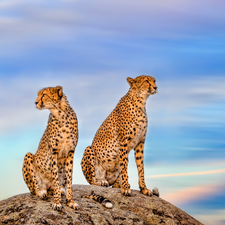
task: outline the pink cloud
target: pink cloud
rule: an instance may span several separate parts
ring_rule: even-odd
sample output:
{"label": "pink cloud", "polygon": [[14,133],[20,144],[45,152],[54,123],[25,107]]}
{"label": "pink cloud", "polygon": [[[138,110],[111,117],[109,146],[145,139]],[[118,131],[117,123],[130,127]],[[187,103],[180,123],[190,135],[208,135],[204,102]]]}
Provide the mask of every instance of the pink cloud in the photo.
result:
{"label": "pink cloud", "polygon": [[223,190],[222,186],[217,185],[213,185],[209,184],[211,185],[204,185],[193,187],[188,188],[172,193],[162,194],[162,198],[174,204],[182,204],[186,203],[199,199],[206,198],[209,196],[211,196]]}
{"label": "pink cloud", "polygon": [[201,175],[216,174],[221,173],[225,173],[225,169],[219,169],[219,170],[203,171],[195,172],[179,173],[169,174],[157,175],[153,175],[146,178],[149,178],[164,177],[170,177],[185,176],[190,176]]}

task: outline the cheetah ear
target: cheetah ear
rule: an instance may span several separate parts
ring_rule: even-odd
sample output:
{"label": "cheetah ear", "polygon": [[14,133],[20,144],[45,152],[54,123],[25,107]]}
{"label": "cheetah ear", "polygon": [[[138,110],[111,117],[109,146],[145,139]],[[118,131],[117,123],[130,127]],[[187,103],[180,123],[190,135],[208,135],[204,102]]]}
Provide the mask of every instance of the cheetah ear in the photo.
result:
{"label": "cheetah ear", "polygon": [[57,86],[56,89],[60,99],[62,98],[63,94],[62,90],[63,90],[62,86]]}
{"label": "cheetah ear", "polygon": [[127,77],[127,81],[130,86],[132,87],[133,83],[135,82],[133,78]]}

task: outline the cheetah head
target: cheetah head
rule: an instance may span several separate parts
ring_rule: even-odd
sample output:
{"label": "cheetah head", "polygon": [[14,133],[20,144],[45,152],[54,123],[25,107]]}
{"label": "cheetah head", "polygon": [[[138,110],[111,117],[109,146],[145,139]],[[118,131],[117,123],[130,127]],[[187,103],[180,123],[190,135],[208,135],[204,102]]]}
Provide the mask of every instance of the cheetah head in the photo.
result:
{"label": "cheetah head", "polygon": [[56,86],[58,87],[48,87],[43,89],[38,92],[38,97],[35,102],[36,106],[36,108],[41,109],[39,110],[46,109],[53,109],[57,108],[57,107],[63,96],[62,87],[60,86]]}
{"label": "cheetah head", "polygon": [[142,75],[135,78],[134,79],[129,77],[127,78],[127,82],[128,82],[132,90],[133,90],[138,94],[147,97],[150,95],[155,95],[153,94],[157,93],[157,87],[155,83],[155,78],[154,78],[150,76]]}

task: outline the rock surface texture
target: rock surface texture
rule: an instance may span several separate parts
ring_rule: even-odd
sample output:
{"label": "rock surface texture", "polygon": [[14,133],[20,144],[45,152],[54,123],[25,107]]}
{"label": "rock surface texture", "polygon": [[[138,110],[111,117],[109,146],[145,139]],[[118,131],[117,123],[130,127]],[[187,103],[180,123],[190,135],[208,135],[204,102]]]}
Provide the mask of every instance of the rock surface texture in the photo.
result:
{"label": "rock surface texture", "polygon": [[[63,195],[62,202],[63,207],[62,211],[57,211],[53,210],[51,205],[53,201],[53,197],[50,197],[46,200],[42,200],[28,193],[15,196],[0,202],[0,224],[28,224],[55,224],[84,225],[86,224],[97,225],[106,224],[119,225],[126,224],[124,225],[135,224],[149,225],[164,224],[173,225],[178,224],[187,225],[191,224],[198,225],[202,224],[183,211],[162,199],[156,196],[149,197],[142,194],[138,191],[132,190],[132,196],[124,196],[120,193],[120,189],[114,188],[107,188],[89,185],[73,185],[73,193],[74,199],[79,205],[79,210],[74,210],[66,206],[65,198]],[[84,195],[89,195],[93,190],[95,194],[101,195],[110,200],[113,204],[113,209],[106,209],[101,203],[96,202],[91,199],[81,198]]]}

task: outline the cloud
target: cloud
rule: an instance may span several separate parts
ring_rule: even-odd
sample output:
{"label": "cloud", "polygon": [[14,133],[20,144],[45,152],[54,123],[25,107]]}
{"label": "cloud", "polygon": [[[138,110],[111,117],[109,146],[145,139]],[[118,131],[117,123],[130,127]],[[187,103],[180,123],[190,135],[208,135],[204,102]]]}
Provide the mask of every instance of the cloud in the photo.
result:
{"label": "cloud", "polygon": [[53,4],[45,1],[31,1],[22,0],[18,2],[13,0],[5,0],[0,2],[0,7],[4,13],[0,19],[1,45],[3,49],[6,44],[16,46],[20,43],[26,44],[28,46],[39,45],[45,43],[59,42],[68,39],[82,38],[91,34],[92,37],[127,37],[131,37],[158,38],[164,39],[167,38],[174,38],[191,37],[193,33],[198,34],[200,37],[202,33],[210,35],[215,34],[220,34],[224,36],[223,25],[225,18],[223,10],[225,3],[221,1],[214,2],[209,0],[195,2],[174,0],[169,3],[165,0],[155,2],[143,0],[137,2],[124,0],[122,1],[87,1],[85,5],[82,1],[55,1]]}
{"label": "cloud", "polygon": [[166,79],[160,80],[158,95],[160,99],[159,104],[158,102],[157,107],[161,107],[159,105],[164,108],[168,111],[176,111],[197,107],[201,107],[205,105],[209,104],[215,101],[225,100],[225,96],[223,94],[224,90],[225,80],[224,76],[221,73],[221,76],[202,76],[198,77],[188,76],[180,78],[175,78],[171,80]]}
{"label": "cloud", "polygon": [[211,224],[218,225],[224,225],[225,223],[225,210],[215,210],[211,213],[207,212],[209,211],[203,212],[201,213],[203,214],[198,214],[196,213],[192,214],[192,216],[202,222],[203,224],[208,225],[213,225]]}
{"label": "cloud", "polygon": [[64,41],[64,38],[70,39],[72,35],[74,39],[78,32],[73,30],[74,25],[76,28],[77,21],[80,21],[80,15],[78,11],[73,11],[68,5],[64,5],[61,1],[55,2],[55,4],[50,4],[44,1],[35,1],[31,2],[24,0],[19,2],[8,0],[10,1],[1,1],[0,6],[4,13],[2,17],[0,17],[0,30],[1,34],[0,39],[1,47],[5,54],[11,54],[7,50],[8,48],[13,49],[14,54],[22,49],[27,51],[33,48],[38,48],[41,46],[52,43],[52,42],[57,43]]}
{"label": "cloud", "polygon": [[[220,7],[225,6],[222,1],[217,5],[210,0],[206,1],[191,2],[187,0],[183,1],[174,0],[169,2],[165,0],[157,1],[147,1],[145,0],[137,2],[124,0],[126,1],[113,1],[108,2],[100,1],[101,6],[97,5],[90,1],[86,8],[88,10],[89,14],[94,20],[90,21],[93,26],[96,20],[102,27],[119,31],[122,33],[128,33],[135,30],[137,36],[145,34],[149,37],[159,37],[163,38],[163,35],[174,37],[190,36],[190,33],[194,31],[196,34],[198,28],[205,29],[207,25],[211,27],[216,24],[220,24],[222,29],[221,19],[222,21],[224,18],[224,14]],[[147,28],[148,33],[144,32],[144,28]],[[101,20],[104,16],[105,20]],[[115,23],[118,26],[115,28]],[[204,8],[201,6],[204,5]]]}
{"label": "cloud", "polygon": [[225,169],[219,169],[219,170],[203,171],[194,172],[178,173],[168,174],[158,175],[154,175],[146,177],[147,178],[154,178],[169,177],[175,177],[182,176],[180,177],[189,176],[203,175],[216,174],[221,173],[225,173]]}
{"label": "cloud", "polygon": [[184,204],[201,199],[207,198],[208,196],[215,195],[222,192],[224,187],[217,185],[207,184],[209,185],[204,185],[183,189],[173,193],[163,194],[162,197],[163,198],[168,201],[173,203],[174,204],[180,204],[178,205]]}
{"label": "cloud", "polygon": [[[197,76],[196,77],[190,76],[183,77],[182,79],[176,78],[171,80],[167,79],[163,79],[157,80],[158,92],[156,96],[150,97],[149,103],[147,103],[147,111],[151,112],[151,115],[149,119],[149,124],[168,125],[182,125],[205,124],[203,125],[217,123],[223,124],[223,117],[220,104],[225,101],[224,88],[225,84],[225,80],[224,76],[218,76]],[[198,109],[200,113],[193,113]],[[160,115],[161,119],[156,120]],[[213,116],[215,112],[217,116]],[[219,108],[216,108],[217,104]]]}
{"label": "cloud", "polygon": [[[37,97],[37,92],[44,87],[61,85],[64,89],[64,91],[71,105],[77,114],[79,121],[79,125],[83,123],[85,131],[91,130],[93,125],[95,129],[91,132],[95,132],[103,121],[103,118],[107,116],[115,106],[119,100],[126,92],[124,92],[124,87],[128,90],[128,85],[126,82],[126,74],[113,75],[110,73],[103,73],[105,74],[94,75],[94,74],[81,76],[66,74],[68,75],[56,74],[50,75],[44,74],[33,77],[25,76],[20,76],[13,79],[7,79],[7,78],[0,83],[0,105],[1,109],[0,114],[0,133],[5,133],[11,130],[16,130],[22,127],[32,127],[33,125],[46,124],[49,111],[47,110],[40,111],[35,108],[34,102]],[[121,75],[124,82],[117,83],[116,81]],[[118,90],[114,88],[116,84]]]}
{"label": "cloud", "polygon": [[[119,71],[115,73],[106,72],[101,74],[72,75],[68,74],[40,74],[36,77],[20,76],[11,80],[6,80],[0,84],[0,101],[1,109],[0,116],[1,126],[0,131],[3,132],[8,129],[23,126],[27,124],[32,124],[32,122],[42,120],[46,121],[47,111],[43,113],[37,110],[34,106],[34,102],[37,96],[37,91],[44,87],[51,86],[62,85],[68,98],[78,115],[80,123],[83,123],[83,129],[90,129],[94,126],[93,133],[115,107],[121,97],[128,91],[129,87],[126,81],[127,74]],[[189,110],[198,108],[200,109],[219,101],[224,101],[225,98],[223,94],[225,83],[225,78],[217,76],[212,78],[206,77],[203,82],[201,78],[191,79],[175,80],[171,83],[165,79],[158,82],[159,91],[156,96],[151,96],[147,103],[147,111],[149,115],[149,123],[151,126],[198,123],[205,117],[205,120],[209,119],[214,121],[221,121],[220,117],[213,118],[213,114],[210,116],[204,114],[192,116],[184,113]]]}
{"label": "cloud", "polygon": [[[85,4],[81,1],[59,1],[49,2],[35,0],[31,2],[26,0],[16,1],[1,1],[0,5],[2,12],[0,19],[0,62],[1,74],[8,71],[16,73],[20,71],[30,72],[37,71],[73,72],[78,70],[88,72],[95,70],[126,70],[131,72],[146,73],[153,71],[166,74],[173,74],[175,69],[183,73],[191,68],[190,74],[197,70],[202,73],[213,66],[219,70],[223,65],[223,50],[224,30],[220,24],[224,24],[224,15],[221,11],[224,2],[216,3],[207,0],[203,2],[177,1],[168,2],[163,0],[157,2],[142,0],[137,2],[133,1],[89,1]],[[205,67],[204,61],[209,64]]]}

